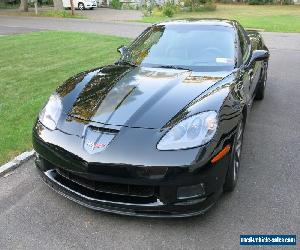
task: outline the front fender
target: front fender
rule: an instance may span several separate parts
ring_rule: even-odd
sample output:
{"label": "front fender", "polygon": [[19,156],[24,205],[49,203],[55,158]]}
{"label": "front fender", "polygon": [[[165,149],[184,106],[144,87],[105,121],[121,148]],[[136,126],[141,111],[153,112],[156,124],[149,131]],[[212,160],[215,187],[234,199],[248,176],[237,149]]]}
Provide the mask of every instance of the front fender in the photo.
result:
{"label": "front fender", "polygon": [[217,132],[212,140],[204,147],[206,151],[200,150],[198,161],[200,165],[205,163],[223,149],[228,144],[232,145],[234,138],[237,126],[244,114],[244,111],[246,116],[247,110],[247,102],[245,90],[243,84],[239,79],[238,74],[238,70],[232,74],[217,83],[203,93],[178,113],[165,127],[166,130],[179,122],[195,114],[211,110],[217,111],[219,119]]}

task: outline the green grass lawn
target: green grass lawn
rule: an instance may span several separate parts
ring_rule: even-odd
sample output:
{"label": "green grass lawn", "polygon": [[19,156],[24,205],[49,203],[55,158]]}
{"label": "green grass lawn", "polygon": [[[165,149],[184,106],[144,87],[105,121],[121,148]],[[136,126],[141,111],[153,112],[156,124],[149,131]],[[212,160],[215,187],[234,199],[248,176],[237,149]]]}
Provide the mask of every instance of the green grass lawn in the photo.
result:
{"label": "green grass lawn", "polygon": [[64,32],[39,32],[18,35],[4,36],[0,37],[0,49],[1,53],[0,60],[0,148],[0,164],[9,160],[19,153],[31,148],[31,133],[32,127],[39,110],[56,87],[69,77],[81,71],[114,62],[118,57],[117,47],[123,44],[127,44],[130,39],[84,33]]}
{"label": "green grass lawn", "polygon": [[[283,6],[273,5],[262,5],[256,6],[252,5],[224,4],[218,4],[216,11],[204,12],[187,12],[175,14],[175,16],[171,19],[190,18],[225,18],[238,20],[244,27],[251,28],[258,28],[266,30],[264,31],[283,32],[300,32],[300,5],[287,5]],[[141,20],[136,21],[153,23],[162,21],[170,19],[165,17],[159,16],[152,16],[150,17],[145,17]]]}

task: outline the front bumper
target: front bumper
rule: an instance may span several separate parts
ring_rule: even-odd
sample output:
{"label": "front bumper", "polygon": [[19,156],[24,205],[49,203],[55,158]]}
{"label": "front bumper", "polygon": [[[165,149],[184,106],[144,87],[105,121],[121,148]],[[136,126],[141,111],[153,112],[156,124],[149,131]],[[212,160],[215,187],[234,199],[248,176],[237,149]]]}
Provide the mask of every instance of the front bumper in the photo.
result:
{"label": "front bumper", "polygon": [[[35,128],[33,135],[33,144],[37,153],[36,164],[38,170],[45,182],[56,191],[66,197],[80,204],[95,210],[135,216],[154,217],[184,217],[197,215],[203,213],[213,205],[221,194],[227,170],[227,166],[230,156],[226,156],[217,163],[213,165],[209,162],[202,164],[197,163],[183,166],[170,166],[161,160],[161,164],[153,166],[130,164],[127,157],[126,164],[117,164],[111,157],[112,164],[95,162],[87,155],[78,153],[80,149],[72,149],[66,150],[68,144],[81,145],[75,141],[79,138],[75,136],[68,135],[60,131],[49,131],[40,127],[38,134]],[[193,185],[202,183],[205,188],[205,194],[197,197],[192,197],[184,199],[178,199],[177,195],[178,187]],[[128,194],[123,190],[128,187]],[[182,153],[180,160],[184,158]],[[67,141],[67,145],[62,143]],[[191,153],[186,150],[186,154]],[[176,152],[172,153],[176,156]]]}
{"label": "front bumper", "polygon": [[209,197],[196,200],[192,203],[180,204],[165,204],[158,199],[155,201],[147,203],[142,203],[109,201],[106,195],[94,195],[86,189],[66,179],[61,178],[55,170],[49,170],[45,172],[41,171],[41,169],[37,168],[44,182],[50,186],[54,190],[65,197],[81,205],[94,210],[118,214],[141,217],[186,217],[199,215],[205,213],[216,201],[223,190],[220,190]]}

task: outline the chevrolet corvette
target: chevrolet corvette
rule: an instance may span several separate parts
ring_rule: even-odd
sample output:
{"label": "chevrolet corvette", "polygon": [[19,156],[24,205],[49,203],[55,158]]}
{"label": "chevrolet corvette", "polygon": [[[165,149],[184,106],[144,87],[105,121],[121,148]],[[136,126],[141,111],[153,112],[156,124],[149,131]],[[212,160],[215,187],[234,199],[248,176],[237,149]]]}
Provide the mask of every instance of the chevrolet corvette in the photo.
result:
{"label": "chevrolet corvette", "polygon": [[254,100],[263,100],[266,86],[269,52],[260,34],[253,30],[245,30],[237,21],[218,19],[198,19],[196,20],[179,20],[155,24],[145,30],[130,45],[119,47],[120,57],[115,63],[83,72],[67,80],[56,89],[40,112],[33,129],[33,145],[36,152],[35,162],[42,179],[57,192],[70,199],[91,209],[127,215],[155,217],[181,217],[197,215],[206,212],[217,200],[224,191],[232,191],[237,183],[241,160],[243,134],[249,113]]}

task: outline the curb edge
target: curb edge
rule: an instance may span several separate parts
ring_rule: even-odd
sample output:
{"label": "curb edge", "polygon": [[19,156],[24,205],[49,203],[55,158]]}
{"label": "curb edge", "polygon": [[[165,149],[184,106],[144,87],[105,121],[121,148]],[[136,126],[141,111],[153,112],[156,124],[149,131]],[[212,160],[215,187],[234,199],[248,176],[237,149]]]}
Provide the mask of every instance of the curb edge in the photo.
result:
{"label": "curb edge", "polygon": [[24,152],[17,156],[11,161],[1,166],[0,167],[0,177],[3,176],[9,172],[13,171],[14,170],[18,167],[23,163],[33,157],[33,156],[35,152],[34,150],[30,150],[32,151],[28,151]]}

